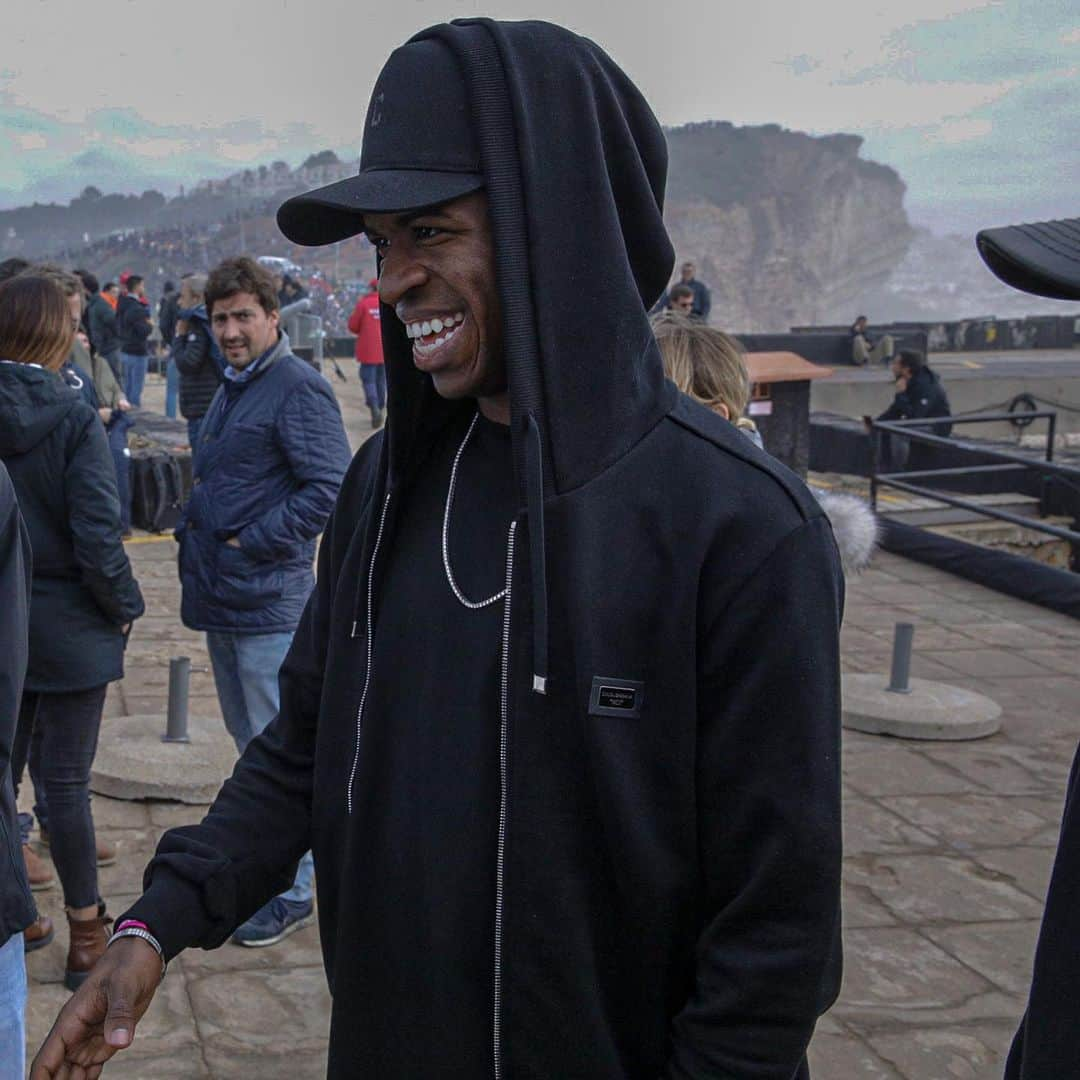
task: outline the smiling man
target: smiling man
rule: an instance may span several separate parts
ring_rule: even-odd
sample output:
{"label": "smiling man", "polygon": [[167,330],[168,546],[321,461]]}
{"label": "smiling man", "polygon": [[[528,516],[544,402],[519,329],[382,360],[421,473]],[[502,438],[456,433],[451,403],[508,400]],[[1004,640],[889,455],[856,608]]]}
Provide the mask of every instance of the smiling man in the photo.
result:
{"label": "smiling man", "polygon": [[[804,1054],[816,1020],[835,996],[839,975],[839,565],[827,522],[800,482],[721,419],[666,384],[646,313],[668,280],[674,257],[661,217],[667,152],[659,125],[637,90],[597,45],[548,24],[465,20],[425,31],[393,54],[379,77],[367,115],[360,175],[286,202],[278,222],[292,241],[324,245],[364,231],[377,250],[389,394],[387,428],[366,442],[347,474],[321,548],[317,584],[282,670],[280,715],[248,748],[203,823],[164,836],[128,929],[58,1020],[32,1076],[62,1076],[62,1061],[100,1062],[129,1042],[167,959],[193,944],[212,948],[285,882],[291,862],[311,843],[318,871],[320,932],[332,1001],[329,1076],[456,1080],[636,1080],[805,1076]],[[579,303],[584,280],[596,303]]]}

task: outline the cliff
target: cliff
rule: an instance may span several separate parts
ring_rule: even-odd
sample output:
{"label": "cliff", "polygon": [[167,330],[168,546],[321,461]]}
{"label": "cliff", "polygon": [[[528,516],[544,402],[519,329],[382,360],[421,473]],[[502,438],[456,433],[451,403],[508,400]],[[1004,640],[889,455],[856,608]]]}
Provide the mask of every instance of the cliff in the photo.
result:
{"label": "cliff", "polygon": [[862,139],[848,135],[814,137],[773,126],[737,127],[727,123],[692,124],[667,131],[671,159],[665,217],[680,261],[695,261],[699,278],[711,286],[713,301],[712,324],[736,331],[785,331],[792,325],[852,319],[861,301],[880,288],[906,253],[913,234],[902,204],[906,187],[894,170],[859,157]]}

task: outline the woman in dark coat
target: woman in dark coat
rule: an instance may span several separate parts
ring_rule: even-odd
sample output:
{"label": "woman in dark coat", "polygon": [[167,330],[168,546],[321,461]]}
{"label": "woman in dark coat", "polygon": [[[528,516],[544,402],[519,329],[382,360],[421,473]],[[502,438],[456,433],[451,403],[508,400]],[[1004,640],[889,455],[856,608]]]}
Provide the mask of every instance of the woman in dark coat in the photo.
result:
{"label": "woman in dark coat", "polygon": [[94,830],[89,801],[89,776],[96,748],[107,684],[123,676],[123,650],[131,623],[145,608],[122,544],[119,501],[106,434],[94,410],[56,375],[71,349],[74,329],[66,298],[54,279],[26,272],[0,285],[0,456],[9,471],[31,539],[33,558],[29,659],[13,756],[13,778],[18,786],[32,735],[41,740],[42,781],[48,801],[51,852],[62,887],[71,935],[65,983],[72,990],[80,984],[106,945],[108,921],[98,891]]}

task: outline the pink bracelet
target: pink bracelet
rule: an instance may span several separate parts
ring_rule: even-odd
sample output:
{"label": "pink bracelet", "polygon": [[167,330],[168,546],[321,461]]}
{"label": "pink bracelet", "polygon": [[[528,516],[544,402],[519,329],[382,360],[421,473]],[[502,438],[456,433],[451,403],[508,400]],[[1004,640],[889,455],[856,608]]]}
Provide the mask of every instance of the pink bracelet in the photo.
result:
{"label": "pink bracelet", "polygon": [[118,925],[115,929],[116,932],[129,928],[137,928],[149,932],[149,927],[142,921],[131,919],[126,919]]}

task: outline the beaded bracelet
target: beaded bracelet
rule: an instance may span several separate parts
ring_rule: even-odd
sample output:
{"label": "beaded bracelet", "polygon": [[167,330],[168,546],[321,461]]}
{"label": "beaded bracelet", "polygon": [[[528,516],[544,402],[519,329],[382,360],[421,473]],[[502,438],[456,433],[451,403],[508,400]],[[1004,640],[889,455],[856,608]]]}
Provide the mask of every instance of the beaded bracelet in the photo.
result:
{"label": "beaded bracelet", "polygon": [[164,957],[163,948],[154,935],[148,930],[144,924],[135,920],[125,920],[111,936],[108,941],[106,947],[110,946],[117,940],[127,937],[136,937],[145,941],[155,949],[161,961],[162,967],[160,980],[163,980],[167,969],[167,963]]}

